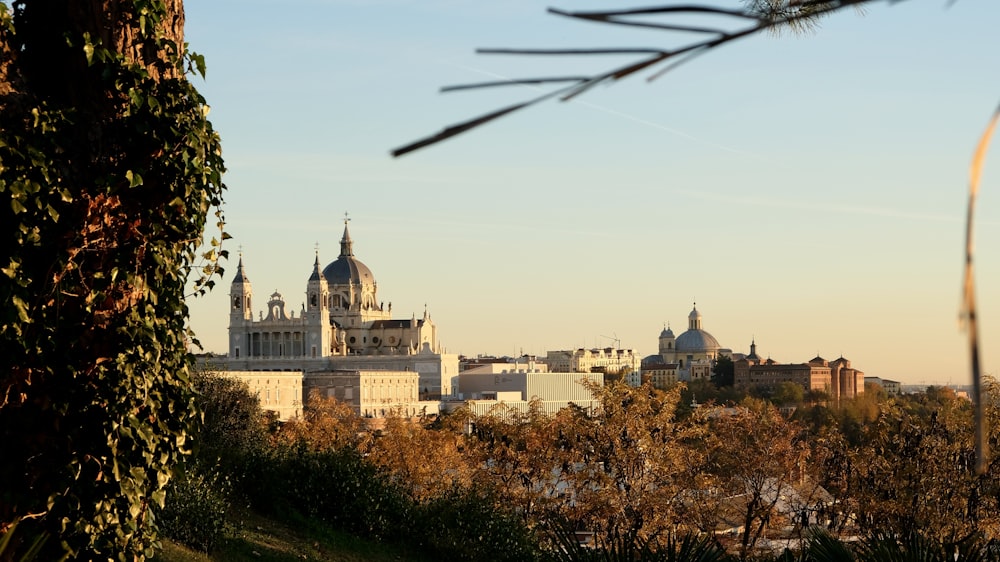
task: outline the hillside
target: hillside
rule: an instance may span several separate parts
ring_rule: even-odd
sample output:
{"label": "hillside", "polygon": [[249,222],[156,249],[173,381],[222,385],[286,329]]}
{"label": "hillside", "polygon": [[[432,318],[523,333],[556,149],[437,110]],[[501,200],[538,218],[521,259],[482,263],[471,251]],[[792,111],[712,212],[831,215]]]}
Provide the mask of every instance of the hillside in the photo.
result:
{"label": "hillside", "polygon": [[299,520],[284,522],[254,514],[248,514],[239,529],[232,529],[210,555],[190,550],[175,542],[163,540],[163,548],[154,559],[155,562],[203,562],[216,561],[295,562],[308,561],[349,562],[427,562],[427,558],[407,553],[405,548],[369,542],[345,533],[334,531],[318,523],[307,520]]}

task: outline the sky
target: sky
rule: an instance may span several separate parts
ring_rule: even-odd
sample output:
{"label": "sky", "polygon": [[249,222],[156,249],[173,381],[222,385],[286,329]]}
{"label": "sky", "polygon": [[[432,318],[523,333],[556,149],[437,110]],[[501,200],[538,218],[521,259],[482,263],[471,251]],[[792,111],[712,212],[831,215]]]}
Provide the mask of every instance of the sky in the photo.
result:
{"label": "sky", "polygon": [[[844,356],[866,374],[911,383],[969,383],[968,339],[959,322],[969,164],[974,148],[1000,98],[996,31],[1000,2],[978,0],[909,0],[834,14],[807,35],[754,36],[717,49],[649,83],[644,75],[597,88],[571,102],[547,102],[422,151],[393,160],[389,151],[466,119],[541,94],[533,86],[440,94],[441,86],[509,78],[597,72],[630,59],[476,55],[478,47],[665,47],[689,38],[658,31],[602,25],[548,15],[545,8],[594,9],[623,6],[607,0],[553,3],[467,0],[187,0],[186,41],[207,61],[207,78],[194,81],[211,106],[210,118],[222,137],[228,190],[224,209],[230,256],[223,279],[209,296],[190,299],[190,325],[206,351],[227,351],[228,291],[241,251],[259,311],[275,289],[298,312],[317,250],[322,265],[336,260],[347,212],[356,256],[374,272],[381,301],[393,303],[393,316],[404,319],[428,309],[448,353],[507,355],[573,348],[619,346],[653,355],[664,324],[680,335],[695,301],[705,328],[725,347],[745,354],[754,339],[759,353],[784,364]],[[974,232],[984,372],[1000,375],[1000,156],[994,148],[984,170]]]}

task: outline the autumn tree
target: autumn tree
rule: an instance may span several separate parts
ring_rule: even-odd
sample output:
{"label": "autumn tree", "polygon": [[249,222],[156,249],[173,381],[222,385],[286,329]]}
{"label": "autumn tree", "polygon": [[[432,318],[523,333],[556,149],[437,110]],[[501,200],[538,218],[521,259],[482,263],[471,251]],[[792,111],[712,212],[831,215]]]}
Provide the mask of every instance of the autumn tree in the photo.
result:
{"label": "autumn tree", "polygon": [[446,428],[432,429],[427,427],[423,421],[404,418],[395,413],[386,418],[381,432],[365,449],[371,461],[386,471],[396,484],[407,490],[415,501],[424,502],[440,497],[453,490],[465,490],[471,486],[472,470],[463,454],[464,438],[460,432],[450,431]]}
{"label": "autumn tree", "polygon": [[703,437],[703,426],[677,421],[680,386],[663,392],[648,384],[634,388],[619,382],[604,386],[587,384],[600,405],[599,411],[591,416],[576,414],[565,421],[573,422],[558,429],[563,433],[555,448],[562,451],[564,462],[561,466],[570,500],[566,512],[581,528],[594,530],[598,545],[623,544],[657,544],[666,540],[685,524],[687,506],[701,488],[700,475],[701,454],[690,443]]}
{"label": "autumn tree", "polygon": [[792,522],[782,520],[788,515],[778,508],[783,497],[799,494],[795,486],[802,478],[809,456],[809,449],[803,438],[803,431],[797,423],[788,421],[772,404],[748,398],[741,406],[733,410],[718,410],[711,423],[711,440],[708,446],[708,468],[717,478],[721,515],[729,514],[741,525],[740,550],[741,558],[748,559],[754,546],[770,527]]}
{"label": "autumn tree", "polygon": [[[221,204],[223,166],[218,136],[206,118],[209,107],[187,79],[189,69],[203,70],[202,60],[185,49],[182,0],[56,0],[45,2],[0,2],[0,243],[0,414],[4,461],[0,465],[0,529],[6,559],[30,554],[42,559],[140,559],[150,555],[156,538],[153,510],[162,505],[174,465],[189,452],[195,411],[184,297],[191,275],[213,274],[219,239],[214,241],[203,270],[197,254],[209,215]],[[210,278],[194,279],[194,292],[210,287]]]}
{"label": "autumn tree", "polygon": [[370,437],[365,422],[351,405],[331,397],[324,396],[320,389],[312,389],[307,398],[302,417],[293,418],[282,426],[275,437],[275,443],[287,446],[300,446],[313,451],[335,450],[344,449],[359,450]]}
{"label": "autumn tree", "polygon": [[565,479],[570,471],[562,454],[567,448],[566,443],[572,441],[572,429],[579,414],[579,409],[568,408],[553,417],[543,414],[539,401],[532,401],[524,414],[503,404],[498,405],[487,415],[477,417],[474,421],[473,430],[468,440],[467,454],[475,471],[474,478],[477,486],[495,489],[502,492],[504,499],[527,521],[535,521],[544,511],[565,500],[561,497],[565,490]]}
{"label": "autumn tree", "polygon": [[[917,532],[938,544],[953,545],[975,537],[1000,539],[1000,496],[999,463],[995,457],[986,473],[978,474],[974,469],[976,459],[972,405],[950,393],[934,391],[929,395],[910,399],[910,405],[893,402],[883,403],[876,421],[865,426],[856,445],[845,443],[827,467],[830,490],[840,497],[843,511],[854,514],[861,533],[894,536],[904,532]],[[991,403],[988,409],[990,426],[996,428],[1000,418],[993,403],[997,398],[991,391]],[[998,435],[995,429],[990,439],[995,445],[998,441]]]}

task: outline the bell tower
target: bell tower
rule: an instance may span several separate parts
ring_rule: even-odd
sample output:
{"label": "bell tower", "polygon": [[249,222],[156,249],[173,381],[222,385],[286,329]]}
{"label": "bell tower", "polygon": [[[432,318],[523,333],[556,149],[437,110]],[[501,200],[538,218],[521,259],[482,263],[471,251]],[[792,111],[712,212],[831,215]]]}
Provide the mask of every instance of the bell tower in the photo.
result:
{"label": "bell tower", "polygon": [[249,351],[248,341],[244,339],[249,337],[250,328],[253,322],[252,298],[253,294],[252,286],[246,274],[241,253],[237,273],[232,282],[230,294],[229,353],[229,358],[236,358],[245,357]]}
{"label": "bell tower", "polygon": [[307,283],[305,316],[307,337],[305,353],[309,357],[324,357],[330,354],[332,336],[330,318],[331,297],[327,281],[320,268],[317,250],[313,271]]}

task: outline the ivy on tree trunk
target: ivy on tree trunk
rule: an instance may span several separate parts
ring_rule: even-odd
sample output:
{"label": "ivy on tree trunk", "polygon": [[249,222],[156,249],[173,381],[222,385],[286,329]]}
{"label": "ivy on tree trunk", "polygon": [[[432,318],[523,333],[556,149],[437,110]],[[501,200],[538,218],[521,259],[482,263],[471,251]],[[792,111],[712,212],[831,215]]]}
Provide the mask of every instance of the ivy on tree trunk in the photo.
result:
{"label": "ivy on tree trunk", "polygon": [[[173,467],[191,448],[190,435],[198,416],[191,380],[185,290],[201,292],[212,287],[222,237],[222,162],[219,138],[207,118],[208,106],[186,77],[193,71],[204,72],[203,59],[185,49],[182,0],[35,0],[0,4],[0,249],[0,432],[4,459],[0,466],[0,559],[112,558],[122,560],[149,557],[156,539],[155,509],[162,504]],[[220,234],[199,254],[205,228],[213,216]]]}

